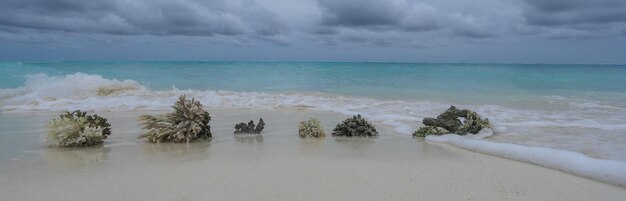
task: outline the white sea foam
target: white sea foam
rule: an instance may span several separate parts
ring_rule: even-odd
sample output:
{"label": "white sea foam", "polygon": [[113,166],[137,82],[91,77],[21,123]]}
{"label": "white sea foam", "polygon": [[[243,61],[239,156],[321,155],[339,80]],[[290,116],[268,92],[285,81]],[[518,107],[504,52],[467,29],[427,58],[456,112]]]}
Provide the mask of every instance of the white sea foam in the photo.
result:
{"label": "white sea foam", "polygon": [[532,127],[573,127],[588,128],[592,128],[606,130],[611,131],[626,130],[626,123],[621,124],[619,123],[610,123],[612,124],[601,123],[595,120],[585,119],[580,120],[568,121],[567,120],[547,121],[528,121],[512,123],[501,123],[501,125],[506,126]]}
{"label": "white sea foam", "polygon": [[601,181],[619,186],[626,187],[626,162],[611,160],[595,159],[580,153],[562,150],[539,147],[532,147],[506,143],[500,143],[483,140],[472,139],[462,136],[451,134],[439,136],[427,136],[426,140],[430,142],[441,142],[451,144],[466,149],[507,158],[530,163],[559,170],[584,177]]}

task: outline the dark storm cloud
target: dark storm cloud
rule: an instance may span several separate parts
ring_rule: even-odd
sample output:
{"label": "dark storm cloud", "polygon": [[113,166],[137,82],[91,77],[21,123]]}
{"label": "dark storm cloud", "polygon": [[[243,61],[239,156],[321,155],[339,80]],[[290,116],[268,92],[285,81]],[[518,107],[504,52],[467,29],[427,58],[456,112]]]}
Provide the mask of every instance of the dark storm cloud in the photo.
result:
{"label": "dark storm cloud", "polygon": [[[251,44],[255,41],[272,43],[278,45],[288,45],[292,42],[299,40],[297,34],[328,35],[339,41],[354,42],[372,40],[366,43],[382,44],[386,46],[403,43],[401,37],[408,37],[403,41],[414,40],[411,35],[395,36],[404,33],[417,33],[441,30],[443,35],[476,38],[485,38],[497,35],[489,32],[493,28],[480,22],[468,14],[456,18],[451,11],[441,11],[430,3],[405,0],[267,0],[262,1],[252,0],[117,0],[99,1],[69,0],[0,0],[0,31],[23,31],[29,33],[48,31],[112,35],[203,36],[225,35],[239,38],[230,41],[244,42]],[[386,35],[395,35],[393,41]],[[358,33],[358,29],[369,33]]]}
{"label": "dark storm cloud", "polygon": [[525,0],[528,7],[524,10],[524,14],[529,24],[533,25],[548,26],[575,26],[583,24],[592,24],[601,25],[609,23],[626,23],[626,1],[622,0],[537,0]]}
{"label": "dark storm cloud", "polygon": [[243,34],[249,32],[262,35],[272,35],[282,29],[279,24],[275,22],[272,14],[253,2],[243,5],[238,1],[214,0],[205,1],[187,0],[170,1],[166,0],[140,0],[136,1],[128,0],[89,1],[79,0],[0,0],[1,4],[0,11],[0,24],[6,26],[34,29],[74,32],[103,33],[108,34],[131,35],[145,34],[154,35],[212,35],[216,34],[229,35]]}
{"label": "dark storm cloud", "polygon": [[318,4],[323,13],[321,23],[321,25],[359,28],[380,29],[400,29],[410,31],[424,31],[433,30],[439,28],[440,18],[439,13],[432,7],[426,4],[400,0],[388,0],[384,1],[376,0],[345,0],[341,1],[331,0],[318,0]]}
{"label": "dark storm cloud", "polygon": [[504,40],[516,40],[516,36],[551,40],[574,39],[592,39],[626,35],[626,0],[487,0],[465,1],[437,0],[0,0],[0,40],[21,44],[31,40],[39,43],[44,41],[71,43],[67,35],[78,36],[82,35],[101,41],[124,37],[136,39],[150,38],[154,44],[167,37],[182,41],[202,40],[236,46],[257,46],[267,44],[278,46],[289,46],[300,44],[341,47],[349,46],[386,47],[417,47],[421,48],[465,42],[490,42]]}
{"label": "dark storm cloud", "polygon": [[395,5],[385,1],[367,0],[359,1],[361,0],[334,1],[336,0],[320,0],[319,3],[324,12],[324,17],[322,23],[330,25],[355,26],[387,25],[394,25],[398,24],[403,15],[402,10]]}
{"label": "dark storm cloud", "polygon": [[[497,35],[488,17],[477,18],[462,11],[440,10],[431,3],[406,0],[300,0],[296,2],[277,0],[260,1],[248,0],[122,0],[96,1],[71,0],[0,0],[0,26],[5,26],[4,30],[18,29],[121,35],[177,35],[200,36],[224,35],[243,36],[249,39],[258,39],[262,41],[281,41],[277,44],[290,43],[287,36],[278,39],[270,37],[277,35],[298,32],[310,34],[337,35],[337,38],[353,38],[340,35],[343,29],[358,29],[377,32],[409,32],[442,31],[444,35],[474,38],[487,38]],[[311,15],[311,18],[298,21],[299,16]],[[310,13],[289,12],[299,9]],[[275,4],[290,4],[280,8]],[[303,4],[306,8],[297,8]]]}

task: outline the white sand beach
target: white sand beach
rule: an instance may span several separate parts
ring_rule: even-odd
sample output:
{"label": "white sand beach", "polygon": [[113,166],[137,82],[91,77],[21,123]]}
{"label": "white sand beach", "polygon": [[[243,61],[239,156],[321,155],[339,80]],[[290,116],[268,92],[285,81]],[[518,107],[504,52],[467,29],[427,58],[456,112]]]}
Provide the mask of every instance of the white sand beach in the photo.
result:
{"label": "white sand beach", "polygon": [[[40,138],[45,124],[55,113],[1,113],[0,127],[13,130],[14,134],[0,135],[0,200],[14,201],[59,200],[288,200],[569,200],[626,200],[626,189],[538,166],[464,150],[445,144],[427,142],[394,133],[393,129],[376,122],[381,136],[374,138],[342,138],[329,135],[335,124],[347,117],[331,113],[314,112],[306,110],[211,110],[213,139],[209,142],[200,142],[189,144],[149,144],[135,138],[141,131],[136,120],[138,112],[99,112],[112,123],[113,133],[103,146],[70,149],[48,148]],[[321,120],[329,136],[321,139],[300,139],[297,134],[297,123],[313,115]],[[257,119],[262,116],[267,125],[262,135],[236,136],[232,134],[234,123]]]}

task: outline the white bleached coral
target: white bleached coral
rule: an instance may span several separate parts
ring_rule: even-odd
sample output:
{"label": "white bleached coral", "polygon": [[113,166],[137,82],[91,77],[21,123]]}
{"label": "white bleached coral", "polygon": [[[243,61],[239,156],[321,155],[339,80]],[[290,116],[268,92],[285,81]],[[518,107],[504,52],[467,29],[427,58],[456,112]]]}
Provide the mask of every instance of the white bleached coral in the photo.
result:
{"label": "white bleached coral", "polygon": [[107,119],[96,115],[89,115],[79,110],[72,112],[67,112],[52,120],[47,124],[46,128],[47,132],[46,139],[49,145],[64,147],[83,146],[90,146],[102,143],[111,133],[110,125],[107,121]]}
{"label": "white bleached coral", "polygon": [[140,135],[139,138],[144,138],[149,142],[157,143],[158,142],[169,142],[186,143],[200,139],[210,139],[212,136],[209,123],[211,118],[208,112],[203,109],[203,105],[198,101],[194,99],[187,99],[185,95],[181,95],[173,107],[174,111],[163,115],[143,115],[138,118],[144,130],[148,131],[144,134]]}
{"label": "white bleached coral", "polygon": [[300,137],[307,138],[316,138],[323,137],[326,135],[320,121],[318,119],[314,118],[310,118],[309,120],[303,121],[299,123],[299,130],[298,132]]}

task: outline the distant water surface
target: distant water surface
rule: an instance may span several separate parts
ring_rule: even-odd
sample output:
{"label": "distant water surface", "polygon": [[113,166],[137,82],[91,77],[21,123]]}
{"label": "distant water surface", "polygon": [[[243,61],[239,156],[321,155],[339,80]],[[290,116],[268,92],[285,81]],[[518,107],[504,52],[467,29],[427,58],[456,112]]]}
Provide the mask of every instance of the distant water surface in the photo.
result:
{"label": "distant water surface", "polygon": [[174,86],[180,89],[209,90],[222,90],[248,92],[320,92],[334,94],[390,99],[438,100],[463,103],[468,102],[502,104],[508,104],[504,101],[531,101],[537,97],[550,96],[559,96],[571,98],[586,98],[598,101],[606,101],[624,106],[623,99],[626,92],[626,66],[616,65],[556,65],[534,64],[454,64],[384,63],[272,62],[126,62],[101,61],[25,61],[21,62],[0,62],[0,88],[15,88],[23,85],[28,75],[42,73],[51,76],[62,76],[79,72],[100,75],[106,79],[133,80],[154,90],[170,89]]}

